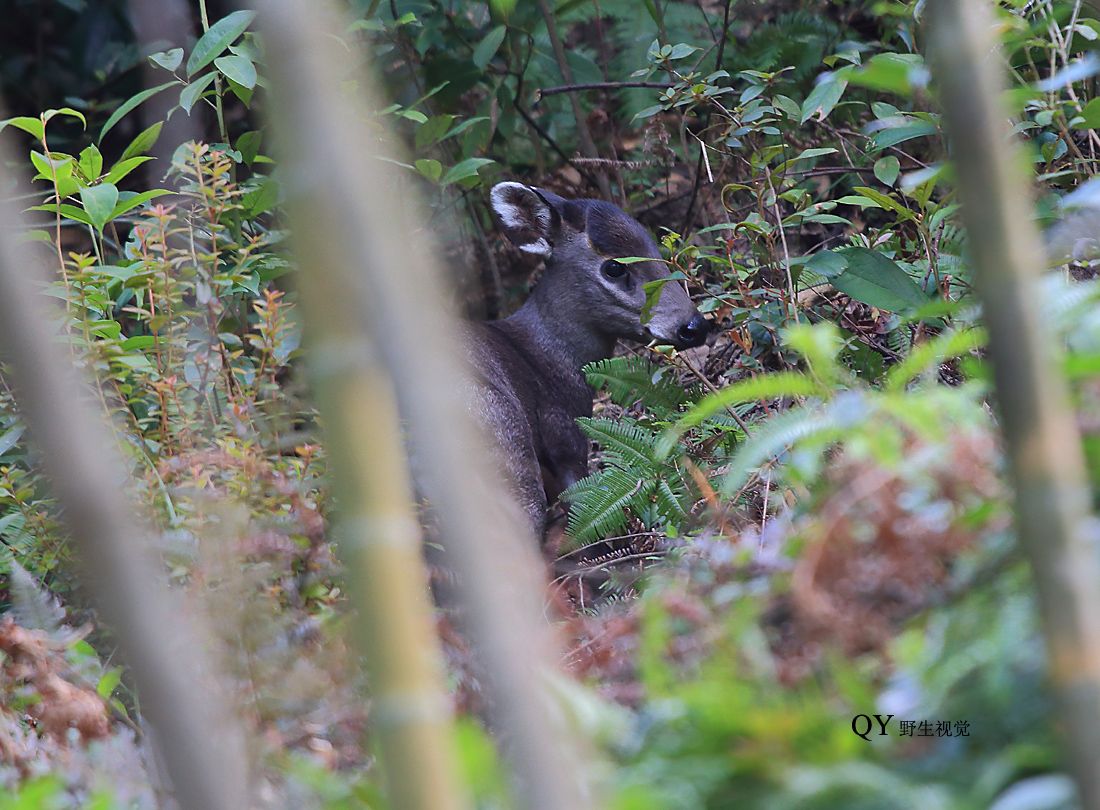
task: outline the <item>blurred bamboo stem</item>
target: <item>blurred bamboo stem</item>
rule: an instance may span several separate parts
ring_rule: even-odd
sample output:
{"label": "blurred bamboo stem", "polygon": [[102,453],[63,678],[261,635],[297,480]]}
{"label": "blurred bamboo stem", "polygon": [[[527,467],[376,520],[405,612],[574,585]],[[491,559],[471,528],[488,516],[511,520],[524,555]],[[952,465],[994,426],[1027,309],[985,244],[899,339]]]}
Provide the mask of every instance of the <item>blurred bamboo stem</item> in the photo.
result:
{"label": "blurred bamboo stem", "polygon": [[[205,658],[204,647],[181,619],[183,612],[169,605],[172,596],[154,584],[164,579],[146,560],[148,530],[134,522],[135,509],[125,495],[126,478],[108,428],[95,407],[89,387],[77,377],[50,324],[58,321],[58,313],[47,308],[41,290],[49,281],[45,269],[17,237],[23,230],[20,212],[6,199],[0,201],[0,347],[14,372],[17,402],[32,432],[62,507],[62,516],[80,551],[88,585],[104,621],[112,627],[137,683],[142,712],[155,730],[154,740],[166,765],[175,797],[182,810],[236,810],[245,806],[246,782],[238,732],[217,709],[215,697],[195,687],[216,671]],[[17,163],[9,159],[5,143],[0,142],[0,179]]]}
{"label": "blurred bamboo stem", "polygon": [[989,10],[982,0],[929,0],[927,8],[933,72],[939,83],[962,198],[978,288],[989,333],[998,403],[1015,481],[1018,537],[1032,568],[1042,614],[1054,690],[1059,701],[1071,763],[1084,809],[1100,809],[1100,647],[1100,566],[1095,547],[1096,528],[1089,513],[1089,491],[1080,440],[1052,337],[1042,328],[1035,289],[1043,259],[1038,234],[1030,216],[1024,157],[1010,139],[999,60]]}
{"label": "blurred bamboo stem", "polygon": [[[430,233],[424,231],[419,210],[408,202],[413,190],[403,186],[384,140],[384,121],[367,111],[377,108],[364,76],[367,104],[341,89],[349,71],[345,51],[318,21],[333,19],[328,5],[300,0],[266,0],[260,5],[273,81],[275,133],[299,256],[308,269],[305,284],[319,284],[318,267],[324,261],[328,289],[317,288],[310,312],[328,322],[349,318],[366,334],[389,374],[416,453],[418,479],[437,512],[443,542],[457,576],[471,634],[486,671],[488,699],[503,738],[519,798],[532,810],[582,810],[590,803],[579,760],[566,733],[554,724],[543,682],[553,667],[548,629],[542,619],[541,599],[545,586],[533,539],[518,509],[503,495],[497,475],[488,462],[466,404],[468,384],[455,322],[448,315]],[[396,433],[392,420],[373,423],[360,411],[358,431]],[[390,779],[424,780],[420,762],[408,773],[390,772]],[[404,474],[383,466],[378,476]]]}

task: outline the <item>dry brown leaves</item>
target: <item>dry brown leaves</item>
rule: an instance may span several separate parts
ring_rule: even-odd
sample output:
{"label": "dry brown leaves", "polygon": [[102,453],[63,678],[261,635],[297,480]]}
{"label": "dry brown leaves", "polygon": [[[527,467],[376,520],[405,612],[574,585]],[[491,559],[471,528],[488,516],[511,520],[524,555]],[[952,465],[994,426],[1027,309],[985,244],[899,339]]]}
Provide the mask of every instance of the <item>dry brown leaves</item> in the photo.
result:
{"label": "dry brown leaves", "polygon": [[[64,746],[70,739],[69,731],[75,729],[83,741],[104,738],[110,733],[106,704],[93,689],[72,683],[63,654],[44,632],[25,629],[8,616],[0,620],[0,694],[4,694],[4,703],[9,706],[14,693],[31,700],[26,714],[33,720],[39,733],[48,735]],[[0,708],[0,761],[18,765],[34,752],[29,736],[20,731],[18,719],[8,711]]]}

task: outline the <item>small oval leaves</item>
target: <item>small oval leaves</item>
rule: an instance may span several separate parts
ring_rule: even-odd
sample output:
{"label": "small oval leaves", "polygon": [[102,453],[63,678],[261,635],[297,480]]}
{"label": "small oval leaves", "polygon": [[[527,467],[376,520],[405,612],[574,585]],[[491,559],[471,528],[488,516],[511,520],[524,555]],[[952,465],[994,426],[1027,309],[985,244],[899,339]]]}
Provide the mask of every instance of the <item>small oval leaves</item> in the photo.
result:
{"label": "small oval leaves", "polygon": [[213,25],[198,41],[187,62],[186,73],[190,77],[221,55],[244,32],[255,17],[256,11],[240,10],[230,14]]}
{"label": "small oval leaves", "polygon": [[832,280],[833,287],[857,301],[889,312],[900,312],[929,303],[929,297],[904,270],[893,261],[879,252],[864,248],[855,247],[834,251],[847,261],[847,268]]}

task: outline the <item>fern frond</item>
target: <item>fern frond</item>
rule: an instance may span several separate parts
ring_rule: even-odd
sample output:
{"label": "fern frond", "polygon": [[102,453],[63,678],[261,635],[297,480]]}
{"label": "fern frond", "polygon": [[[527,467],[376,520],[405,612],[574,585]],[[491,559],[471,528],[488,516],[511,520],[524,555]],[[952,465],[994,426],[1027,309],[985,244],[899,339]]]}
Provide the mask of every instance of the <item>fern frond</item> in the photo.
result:
{"label": "fern frond", "polygon": [[781,371],[736,382],[716,392],[709,394],[689,409],[687,413],[659,439],[654,448],[655,458],[662,460],[668,457],[678,440],[687,430],[700,424],[727,407],[739,403],[785,396],[795,397],[826,396],[829,392],[827,388],[809,375],[793,371]]}
{"label": "fern frond", "polygon": [[[839,437],[846,426],[850,431],[852,423],[852,402],[845,402],[845,411],[843,419],[838,415],[835,403],[824,409],[819,406],[808,406],[792,409],[762,424],[739,449],[734,455],[724,477],[720,492],[726,497],[732,497],[749,481],[753,473],[764,463],[774,459],[794,445],[810,437],[822,437],[834,434]],[[863,416],[871,411],[865,406]]]}
{"label": "fern frond", "polygon": [[574,499],[576,484],[563,494],[573,504],[569,516],[569,534],[576,544],[582,544],[621,532],[628,525],[628,509],[632,503],[644,504],[648,498],[644,482],[637,473],[618,467],[610,467],[589,477],[595,480],[595,485],[586,492],[586,497]]}
{"label": "fern frond", "polygon": [[647,358],[639,356],[623,356],[608,359],[587,365],[584,370],[589,384],[596,388],[607,390],[613,402],[623,407],[628,407],[636,401],[660,419],[677,412],[696,395],[693,389],[686,389],[675,380],[666,375],[667,367],[655,367]]}
{"label": "fern frond", "polygon": [[582,417],[575,420],[587,436],[596,441],[606,450],[618,457],[626,468],[656,472],[658,467],[653,455],[653,448],[656,438],[653,434],[630,420],[613,420],[601,417],[589,418]]}
{"label": "fern frond", "polygon": [[65,612],[59,601],[40,586],[34,577],[12,558],[9,562],[11,575],[10,585],[11,597],[13,605],[11,613],[16,622],[26,629],[43,631],[52,636],[58,634],[65,616]]}
{"label": "fern frond", "polygon": [[976,328],[957,331],[949,331],[916,346],[904,360],[891,368],[886,377],[884,388],[890,391],[902,391],[912,378],[923,374],[949,359],[963,355],[984,345],[986,341],[985,330]]}

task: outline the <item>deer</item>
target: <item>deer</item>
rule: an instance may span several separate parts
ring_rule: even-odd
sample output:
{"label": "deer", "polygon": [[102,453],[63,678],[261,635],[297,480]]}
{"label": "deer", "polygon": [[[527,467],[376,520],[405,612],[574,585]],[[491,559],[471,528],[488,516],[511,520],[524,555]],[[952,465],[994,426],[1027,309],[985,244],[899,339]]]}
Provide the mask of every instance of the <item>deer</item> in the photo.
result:
{"label": "deer", "polygon": [[490,192],[491,207],[506,238],[521,251],[545,259],[544,273],[519,311],[501,320],[467,324],[466,338],[474,375],[472,409],[489,434],[513,497],[526,515],[536,539],[545,535],[547,507],[559,494],[588,473],[589,445],[575,418],[592,416],[594,394],[582,370],[585,365],[611,357],[620,338],[646,344],[652,340],[681,349],[703,345],[711,327],[679,282],[667,281],[643,323],[647,283],[669,278],[670,273],[651,235],[638,221],[613,204],[592,199],[565,199],[549,191],[515,182],[500,182]]}

